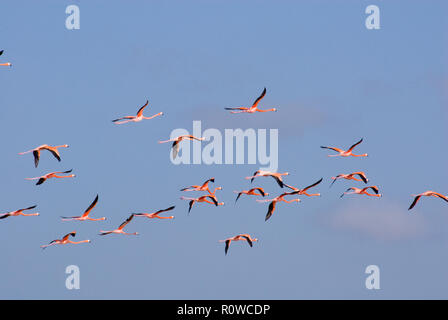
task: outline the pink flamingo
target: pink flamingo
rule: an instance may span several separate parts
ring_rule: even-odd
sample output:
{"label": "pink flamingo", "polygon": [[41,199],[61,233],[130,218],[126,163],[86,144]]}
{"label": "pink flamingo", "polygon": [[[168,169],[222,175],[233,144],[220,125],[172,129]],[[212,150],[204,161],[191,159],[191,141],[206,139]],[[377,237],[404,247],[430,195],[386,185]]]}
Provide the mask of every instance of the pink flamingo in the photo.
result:
{"label": "pink flamingo", "polygon": [[257,202],[270,202],[268,209],[268,211],[266,215],[265,220],[266,221],[270,218],[275,210],[277,202],[283,202],[287,203],[300,202],[301,200],[297,198],[298,199],[293,199],[289,201],[284,199],[284,197],[289,195],[293,195],[296,193],[292,192],[286,192],[273,199],[267,200],[257,200]]}
{"label": "pink flamingo", "polygon": [[227,255],[228,250],[231,242],[234,241],[247,241],[250,247],[253,247],[253,242],[255,242],[259,240],[257,238],[253,238],[248,234],[240,234],[233,237],[225,239],[226,240],[219,240],[219,242],[225,242],[225,254]]}
{"label": "pink flamingo", "polygon": [[155,117],[163,115],[163,112],[160,112],[150,117],[147,117],[143,116],[143,112],[149,103],[148,99],[145,104],[139,109],[136,116],[127,116],[111,121],[117,124],[122,124],[130,122],[139,122],[145,119],[147,120],[155,118]]}
{"label": "pink flamingo", "polygon": [[[235,202],[235,204],[242,194],[249,195],[260,196],[264,197],[270,194],[268,193],[266,193],[262,188],[256,187],[258,188],[253,188],[249,190],[243,190],[239,192],[238,191],[234,191],[234,193],[238,193],[238,194]],[[258,192],[258,193],[256,192],[257,190]]]}
{"label": "pink flamingo", "polygon": [[251,107],[243,107],[229,108],[225,108],[225,110],[239,110],[237,111],[231,111],[231,113],[247,113],[264,112],[277,111],[277,109],[275,108],[273,108],[265,110],[258,109],[258,107],[257,107],[261,99],[263,99],[266,94],[266,89],[265,87],[262,93],[255,101]]}
{"label": "pink flamingo", "polygon": [[[197,198],[181,197],[182,200],[189,200],[189,208],[188,212],[190,213],[191,210],[194,203],[197,202],[199,203],[204,202],[215,205],[216,206],[224,205],[224,202],[220,202],[218,203],[216,196],[212,195],[205,195]],[[212,201],[210,201],[206,199],[210,199]]]}
{"label": "pink flamingo", "polygon": [[53,178],[72,178],[76,176],[73,174],[68,175],[64,176],[60,176],[57,174],[65,174],[70,173],[73,171],[71,170],[67,171],[61,172],[52,172],[42,176],[33,178],[24,178],[27,180],[37,180],[38,178],[38,183],[37,181],[36,185],[39,185],[43,183],[48,179]]}
{"label": "pink flamingo", "polygon": [[74,244],[89,243],[92,241],[88,240],[84,240],[76,242],[69,240],[69,237],[75,237],[76,233],[76,231],[74,231],[72,232],[67,234],[61,239],[52,240],[49,244],[45,245],[43,245],[40,247],[44,249],[47,247],[54,245],[60,245],[69,244],[67,243]]}
{"label": "pink flamingo", "polygon": [[253,175],[254,176],[247,177],[244,179],[250,179],[252,183],[255,178],[258,177],[267,177],[269,176],[275,179],[280,187],[283,188],[284,186],[283,179],[282,181],[282,176],[285,176],[290,174],[288,172],[284,173],[277,173],[266,171],[261,170],[257,170]]}
{"label": "pink flamingo", "polygon": [[[362,181],[367,184],[369,180],[367,178],[364,172],[352,172],[354,173],[346,174],[340,174],[335,177],[332,177],[333,181],[330,186],[330,187],[339,179],[344,179],[349,180]],[[360,179],[354,177],[359,175]]]}
{"label": "pink flamingo", "polygon": [[39,213],[33,213],[27,214],[22,212],[25,211],[33,209],[37,207],[36,205],[32,206],[27,208],[21,209],[14,211],[1,214],[0,215],[0,219],[4,219],[8,217],[15,216],[39,216]]}
{"label": "pink flamingo", "polygon": [[159,214],[165,212],[173,210],[175,207],[176,206],[172,206],[166,209],[163,209],[153,213],[134,213],[135,216],[140,217],[146,217],[152,219],[152,218],[165,219],[174,219],[174,216],[163,217],[159,216]]}
{"label": "pink flamingo", "polygon": [[214,193],[218,190],[222,190],[222,187],[219,187],[215,188],[213,192],[211,192],[209,186],[209,182],[215,182],[215,178],[211,178],[207,180],[201,185],[193,185],[189,187],[181,189],[180,191],[206,191],[210,194],[216,194]]}
{"label": "pink flamingo", "polygon": [[426,192],[416,195],[411,195],[415,197],[412,203],[408,209],[409,210],[411,210],[421,198],[423,196],[431,197],[429,196],[431,196],[440,198],[448,202],[448,197],[436,192],[432,191],[426,191]]}
{"label": "pink flamingo", "polygon": [[357,157],[367,157],[368,155],[367,153],[358,155],[352,153],[353,149],[363,141],[363,139],[362,139],[353,145],[346,151],[343,150],[338,148],[332,147],[320,146],[322,147],[320,148],[333,150],[339,153],[336,155],[327,155],[330,157],[334,157],[339,156],[346,157],[350,156]]}
{"label": "pink flamingo", "polygon": [[[383,195],[379,194],[379,190],[377,186],[367,186],[369,187],[362,188],[362,189],[354,187],[349,188],[341,195],[341,199],[345,194],[361,194],[374,197],[380,197]],[[375,194],[371,194],[367,192],[368,189],[372,189],[373,190]]]}
{"label": "pink flamingo", "polygon": [[73,221],[71,220],[84,221],[88,220],[95,221],[102,221],[107,219],[104,217],[99,218],[95,219],[94,218],[90,218],[89,215],[92,210],[96,205],[98,201],[99,197],[98,194],[91,204],[85,211],[82,216],[65,217],[61,217],[62,219],[62,221]]}
{"label": "pink flamingo", "polygon": [[184,140],[193,140],[202,141],[206,139],[204,137],[198,138],[192,135],[181,135],[183,136],[179,136],[173,139],[162,141],[157,142],[160,143],[173,142],[172,147],[173,152],[172,153],[172,157],[174,160],[177,156],[180,148],[179,143]]}
{"label": "pink flamingo", "polygon": [[67,148],[70,146],[66,145],[54,146],[54,147],[44,144],[34,149],[24,152],[19,153],[19,155],[23,155],[28,153],[33,152],[35,163],[35,167],[37,167],[39,163],[40,155],[41,150],[46,150],[50,151],[59,162],[61,161],[60,155],[58,149],[61,148]]}
{"label": "pink flamingo", "polygon": [[102,235],[102,236],[114,233],[115,234],[134,235],[138,235],[138,232],[132,233],[127,233],[123,231],[123,228],[133,219],[134,215],[135,214],[131,214],[129,218],[124,221],[117,229],[109,231],[104,231],[100,230],[100,235]]}

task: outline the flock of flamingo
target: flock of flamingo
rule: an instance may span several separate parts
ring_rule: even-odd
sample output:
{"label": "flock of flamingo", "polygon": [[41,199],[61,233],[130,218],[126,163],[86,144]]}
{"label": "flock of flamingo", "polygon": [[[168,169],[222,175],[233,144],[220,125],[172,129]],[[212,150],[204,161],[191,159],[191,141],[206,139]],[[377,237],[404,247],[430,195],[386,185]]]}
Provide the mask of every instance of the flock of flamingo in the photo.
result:
{"label": "flock of flamingo", "polygon": [[[271,218],[276,208],[277,202],[292,203],[301,201],[297,196],[305,196],[309,197],[320,196],[320,193],[308,193],[309,190],[317,186],[322,182],[323,178],[310,185],[300,189],[285,183],[282,178],[289,174],[257,170],[252,176],[246,177],[252,183],[256,178],[267,177],[273,178],[281,189],[286,188],[292,191],[284,192],[272,199],[257,199],[256,201],[262,203],[269,203],[265,221]],[[179,190],[183,192],[206,192],[198,197],[181,197],[182,200],[187,200],[189,204],[188,209],[188,215],[196,202],[217,206],[221,206],[225,203],[219,201],[215,193],[223,187],[216,187],[211,191],[209,184],[215,182],[215,178],[210,178],[201,185],[192,185]],[[116,229],[107,231],[100,230],[99,235],[103,236],[111,234],[138,235],[138,232],[128,233],[123,230],[135,217],[145,217],[151,219],[173,219],[175,216],[160,216],[161,213],[173,210],[176,206],[172,206],[152,213],[133,213],[121,224]],[[44,144],[28,151],[19,153],[21,155],[33,153],[35,166],[37,169],[42,151],[49,151],[57,160],[61,162],[60,148],[69,148],[68,145],[51,146]],[[135,116],[125,116],[111,121],[117,125],[152,119],[162,115],[162,111],[150,117],[146,117],[142,114],[149,103],[148,99],[145,104],[140,108]],[[266,87],[251,107],[224,108],[232,113],[276,112],[277,108],[265,109],[258,109],[258,104],[266,96]],[[334,147],[321,146],[322,149],[328,149],[337,152],[328,157],[367,157],[369,154],[354,154],[353,150],[362,143],[364,139],[361,139],[346,150]],[[350,187],[340,196],[355,194],[373,197],[381,197],[378,186],[372,185],[361,188]],[[81,216],[61,217],[63,221],[104,221],[105,217],[91,219],[90,214],[98,202],[98,194],[94,200]],[[159,143],[172,142],[172,157],[176,158],[180,149],[180,143],[185,140],[193,140],[202,141],[206,138],[189,135],[183,135],[169,140],[159,141]],[[330,178],[333,180],[330,187],[339,179],[351,180],[368,184],[369,180],[364,172],[360,171],[347,174],[340,174]],[[72,170],[58,172],[51,172],[39,177],[25,179],[30,180],[37,180],[36,185],[41,185],[47,180],[53,178],[74,178],[75,174],[70,174]],[[251,248],[258,239],[248,234],[239,234],[220,241],[225,243],[225,252],[226,256],[232,241],[246,241]],[[54,245],[90,243],[91,240],[71,241],[69,237],[75,237],[77,232],[73,231],[65,235],[60,239],[53,240],[47,244],[40,246],[44,248]],[[235,200],[235,204],[242,195],[261,197],[265,197],[269,195],[262,187],[255,187],[248,190],[234,191],[237,195]],[[448,196],[432,191],[427,191],[413,196],[414,198],[408,210],[412,209],[422,197],[436,197],[448,202]],[[23,213],[36,207],[36,205],[26,208],[0,214],[0,219],[16,216],[38,216],[40,213]],[[9,62],[0,64],[0,66],[12,66]],[[296,196],[293,200],[285,200],[289,196]],[[4,53],[2,49],[0,56]]]}

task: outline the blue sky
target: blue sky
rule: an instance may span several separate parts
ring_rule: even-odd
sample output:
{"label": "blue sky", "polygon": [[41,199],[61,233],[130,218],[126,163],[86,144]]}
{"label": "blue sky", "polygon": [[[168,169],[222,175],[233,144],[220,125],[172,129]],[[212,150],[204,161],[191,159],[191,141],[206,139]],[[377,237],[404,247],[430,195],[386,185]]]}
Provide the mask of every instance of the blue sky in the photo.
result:
{"label": "blue sky", "polygon": [[[13,68],[0,68],[0,132],[2,138],[1,212],[37,204],[41,217],[11,217],[0,222],[0,299],[336,299],[447,298],[448,241],[446,203],[437,199],[423,199],[412,212],[406,211],[414,194],[431,189],[448,195],[446,162],[448,62],[446,5],[445,1],[172,1],[134,1],[3,1],[0,13],[0,47],[5,51],[0,61],[13,63]],[[202,128],[273,128],[279,130],[279,172],[290,172],[286,183],[303,187],[323,177],[325,181],[316,189],[323,197],[302,199],[301,204],[280,204],[269,222],[264,222],[267,206],[245,196],[235,207],[233,190],[248,189],[250,184],[244,178],[258,169],[259,165],[173,165],[169,160],[169,146],[157,144],[177,128],[192,129],[193,120],[202,120]],[[227,204],[218,208],[197,205],[188,217],[186,202],[179,199],[182,187],[198,183],[215,176],[217,185],[224,188],[218,197]],[[340,180],[329,190],[330,176],[362,169],[381,190],[383,198],[340,197],[341,192],[355,183]],[[174,221],[136,219],[127,227],[129,232],[139,231],[139,237],[116,236],[98,237],[98,231],[116,228],[132,211],[150,212],[176,204]],[[269,91],[259,107],[278,107],[277,114],[231,115],[223,107],[250,104],[265,86]],[[62,163],[45,153],[37,170],[31,157],[16,154],[45,143],[52,145],[70,144],[70,149],[62,150]],[[363,136],[365,140],[356,151],[370,153],[368,158],[328,158],[321,145],[347,147]],[[149,98],[148,115],[163,111],[164,117],[117,127],[110,120],[135,112]],[[107,218],[104,222],[62,222],[59,217],[80,215],[98,193],[101,198],[92,215]],[[74,168],[75,179],[51,180],[38,187],[23,178]],[[227,256],[219,240],[240,233],[249,233],[262,240],[251,248],[243,243],[233,243]],[[76,229],[76,240],[91,239],[92,244],[55,246],[43,251],[39,246]],[[381,30],[366,30],[364,9],[372,3],[381,9]],[[381,290],[366,290],[364,269],[373,263],[381,269]],[[81,12],[81,30],[65,29],[65,7],[77,3]],[[81,290],[65,289],[65,267],[74,264],[81,268]],[[271,178],[255,181],[274,196],[282,192]]]}

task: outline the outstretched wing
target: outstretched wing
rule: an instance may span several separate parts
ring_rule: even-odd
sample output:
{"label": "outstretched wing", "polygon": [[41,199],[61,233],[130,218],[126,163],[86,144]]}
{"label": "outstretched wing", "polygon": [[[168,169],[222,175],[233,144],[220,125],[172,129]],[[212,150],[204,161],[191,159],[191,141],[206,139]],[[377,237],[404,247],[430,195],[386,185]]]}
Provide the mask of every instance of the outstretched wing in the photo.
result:
{"label": "outstretched wing", "polygon": [[333,147],[321,146],[321,148],[325,149],[329,149],[340,153],[344,151],[338,148]]}
{"label": "outstretched wing", "polygon": [[347,152],[351,152],[355,147],[361,143],[362,143],[363,139],[362,137],[361,140],[360,140],[356,143],[351,146],[347,151]]}
{"label": "outstretched wing", "polygon": [[375,194],[378,194],[379,192],[379,190],[377,186],[369,186],[371,187],[367,187],[362,190],[365,190],[372,189],[372,192],[373,190]]}
{"label": "outstretched wing", "polygon": [[179,142],[181,141],[174,141],[172,145],[172,156],[173,160],[177,157],[179,150]]}
{"label": "outstretched wing", "polygon": [[276,202],[274,201],[272,201],[269,205],[267,215],[266,214],[265,221],[266,221],[271,217],[274,211],[276,206]]}
{"label": "outstretched wing", "polygon": [[265,197],[266,194],[262,188],[254,188],[251,190],[258,190],[263,197]]}
{"label": "outstretched wing", "polygon": [[277,181],[278,185],[282,188],[284,187],[284,183],[283,182],[279,176],[276,176],[272,175],[273,178]]}
{"label": "outstretched wing", "polygon": [[134,215],[135,214],[131,214],[128,219],[121,224],[118,229],[122,230],[120,229],[122,229],[133,219]]}
{"label": "outstretched wing", "polygon": [[305,191],[316,186],[322,182],[323,178],[322,178],[316,182],[315,183],[311,185],[306,187],[307,188],[302,189],[302,191]]}
{"label": "outstretched wing", "polygon": [[416,204],[420,199],[421,197],[421,195],[417,195],[419,196],[416,196],[408,209],[409,210],[411,210]]}
{"label": "outstretched wing", "polygon": [[155,215],[165,212],[172,210],[176,207],[174,206],[173,206],[169,207],[170,208],[160,210],[154,213]]}
{"label": "outstretched wing", "polygon": [[236,203],[242,194],[242,192],[239,192],[236,198],[235,203]]}
{"label": "outstretched wing", "polygon": [[142,116],[144,110],[149,103],[148,99],[145,104],[138,110],[137,115],[138,117]]}
{"label": "outstretched wing", "polygon": [[252,106],[252,108],[256,108],[261,99],[263,99],[266,94],[266,89],[265,87],[262,93],[255,101]]}
{"label": "outstretched wing", "polygon": [[47,150],[51,152],[56,159],[57,159],[60,163],[61,159],[57,150],[47,149]]}
{"label": "outstretched wing", "polygon": [[40,155],[40,150],[34,150],[33,153],[35,165],[36,169],[38,167]]}
{"label": "outstretched wing", "polygon": [[253,244],[251,240],[248,236],[243,236],[245,235],[241,236],[246,239],[246,240],[250,246],[251,248],[253,245]]}
{"label": "outstretched wing", "polygon": [[46,181],[47,179],[43,177],[41,177],[36,184],[36,185],[40,185]]}
{"label": "outstretched wing", "polygon": [[86,210],[82,216],[83,217],[84,217],[88,216],[90,212],[96,205],[98,201],[99,197],[98,195],[97,195],[93,202],[91,204]]}
{"label": "outstretched wing", "polygon": [[230,244],[231,241],[230,240],[226,240],[225,243],[225,254],[227,254]]}
{"label": "outstretched wing", "polygon": [[359,176],[362,180],[364,183],[368,183],[368,179],[367,178],[363,172],[356,172],[352,174]]}
{"label": "outstretched wing", "polygon": [[0,52],[0,56],[3,54],[4,50],[1,50]]}
{"label": "outstretched wing", "polygon": [[62,239],[62,241],[66,241],[70,236],[75,237],[76,233],[77,232],[73,232],[66,234]]}

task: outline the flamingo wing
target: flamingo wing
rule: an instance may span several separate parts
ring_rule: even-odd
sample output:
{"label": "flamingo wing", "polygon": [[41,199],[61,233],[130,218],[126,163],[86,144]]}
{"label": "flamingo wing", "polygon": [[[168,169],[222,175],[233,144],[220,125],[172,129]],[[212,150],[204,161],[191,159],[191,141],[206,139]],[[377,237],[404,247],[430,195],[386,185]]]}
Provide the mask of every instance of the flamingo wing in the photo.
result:
{"label": "flamingo wing", "polygon": [[83,217],[84,217],[88,216],[90,212],[96,205],[98,201],[99,197],[98,194],[96,197],[89,207],[87,208],[82,216]]}
{"label": "flamingo wing", "polygon": [[165,212],[173,210],[175,207],[176,206],[173,206],[169,207],[170,208],[160,210],[154,213],[155,215]]}
{"label": "flamingo wing", "polygon": [[32,206],[27,208],[16,210],[18,211],[22,211],[31,210],[37,207],[37,205]]}
{"label": "flamingo wing", "polygon": [[225,243],[225,254],[227,254],[230,244],[231,240],[226,240]]}
{"label": "flamingo wing", "polygon": [[438,197],[448,202],[448,197],[445,196],[436,192],[434,192],[434,196]]}
{"label": "flamingo wing", "polygon": [[272,201],[269,205],[267,215],[266,213],[265,221],[267,221],[272,215],[275,209],[276,205],[276,201]]}
{"label": "flamingo wing", "polygon": [[172,156],[173,160],[177,157],[179,150],[179,142],[181,141],[177,140],[173,142],[172,147]]}
{"label": "flamingo wing", "polygon": [[36,185],[40,185],[46,181],[47,179],[48,178],[41,177],[36,184]]}
{"label": "flamingo wing", "polygon": [[362,180],[364,183],[368,183],[368,182],[367,178],[363,172],[357,172],[352,174],[359,176]]}
{"label": "flamingo wing", "polygon": [[315,183],[311,185],[306,187],[307,188],[305,188],[300,191],[305,191],[316,186],[322,182],[323,178],[322,178],[316,182]]}
{"label": "flamingo wing", "polygon": [[1,215],[0,214],[0,219],[4,219],[10,216],[10,213],[5,213]]}
{"label": "flamingo wing", "polygon": [[127,219],[120,225],[118,229],[120,230],[124,228],[128,223],[130,223],[134,216],[132,213],[128,219]]}
{"label": "flamingo wing", "polygon": [[246,239],[246,240],[250,246],[251,248],[253,245],[252,241],[248,236],[244,235],[241,235],[242,237]]}
{"label": "flamingo wing", "polygon": [[0,56],[3,54],[4,50],[1,50],[0,52]]}
{"label": "flamingo wing", "polygon": [[35,165],[36,169],[38,167],[40,156],[40,150],[34,150],[33,153]]}
{"label": "flamingo wing", "polygon": [[284,184],[280,177],[278,176],[271,175],[277,182],[280,187],[283,188],[284,186]]}
{"label": "flamingo wing", "polygon": [[192,199],[189,203],[189,208],[188,212],[189,214],[195,201],[193,200]]}
{"label": "flamingo wing", "polygon": [[379,193],[379,190],[377,186],[369,186],[371,187],[367,187],[362,190],[364,191],[370,189],[372,189],[376,195],[377,194]]}
{"label": "flamingo wing", "polygon": [[265,87],[262,93],[255,101],[252,106],[252,108],[256,108],[261,99],[263,99],[266,94],[266,89]]}
{"label": "flamingo wing", "polygon": [[77,232],[72,232],[67,234],[62,238],[62,242],[63,241],[69,240],[68,239],[70,236],[75,237],[76,233]]}
{"label": "flamingo wing", "polygon": [[147,106],[149,103],[148,99],[145,104],[139,109],[137,113],[137,117],[138,117],[142,116],[144,110]]}
{"label": "flamingo wing", "polygon": [[263,197],[265,197],[266,194],[262,188],[254,188],[250,191],[254,190],[258,190]]}
{"label": "flamingo wing", "polygon": [[356,146],[363,142],[363,138],[361,138],[361,139],[350,147],[347,151],[347,152],[351,152]]}
{"label": "flamingo wing", "polygon": [[411,210],[417,203],[420,199],[421,197],[421,195],[417,195],[419,196],[416,196],[408,209],[409,210]]}
{"label": "flamingo wing", "polygon": [[326,149],[328,149],[341,153],[344,151],[338,148],[333,147],[321,146],[321,148]]}
{"label": "flamingo wing", "polygon": [[239,192],[236,198],[235,203],[236,203],[242,194],[242,192]]}
{"label": "flamingo wing", "polygon": [[56,159],[60,162],[61,160],[59,153],[57,150],[52,150],[54,149],[47,148],[47,150],[51,152]]}

